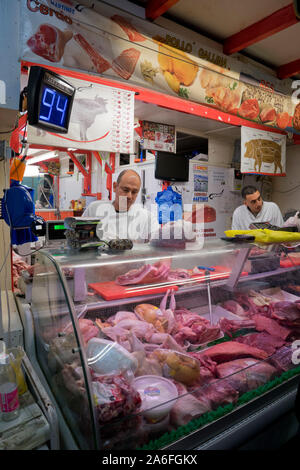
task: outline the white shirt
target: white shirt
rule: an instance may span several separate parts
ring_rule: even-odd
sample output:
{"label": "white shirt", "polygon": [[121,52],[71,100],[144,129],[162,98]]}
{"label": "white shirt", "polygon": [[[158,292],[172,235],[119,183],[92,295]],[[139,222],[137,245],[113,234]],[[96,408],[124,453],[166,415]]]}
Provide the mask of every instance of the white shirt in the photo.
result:
{"label": "white shirt", "polygon": [[100,240],[109,240],[117,238],[124,239],[129,239],[133,241],[142,241],[149,240],[151,232],[157,230],[159,226],[156,212],[150,212],[137,203],[132,205],[128,211],[121,212],[117,212],[111,202],[105,203],[103,202],[94,206],[89,213],[88,209],[84,212],[83,217],[99,217],[100,221],[97,227],[97,235]]}
{"label": "white shirt", "polygon": [[235,209],[232,220],[232,230],[248,230],[251,223],[265,222],[269,222],[270,224],[282,227],[284,222],[279,208],[276,204],[272,202],[268,202],[264,201],[261,211],[255,216],[248,208],[246,205],[242,205]]}

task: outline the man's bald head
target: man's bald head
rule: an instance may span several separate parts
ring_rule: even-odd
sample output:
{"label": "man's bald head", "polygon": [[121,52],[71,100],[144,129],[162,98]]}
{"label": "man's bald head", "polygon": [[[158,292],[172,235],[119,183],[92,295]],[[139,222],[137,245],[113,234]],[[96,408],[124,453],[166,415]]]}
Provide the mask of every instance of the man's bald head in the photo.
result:
{"label": "man's bald head", "polygon": [[139,192],[141,185],[141,179],[137,172],[133,170],[128,169],[121,172],[118,177],[116,182],[113,185],[113,189],[116,195],[115,201],[112,203],[117,211],[128,211],[135,201]]}
{"label": "man's bald head", "polygon": [[139,179],[140,183],[141,181],[139,174],[135,171],[131,169],[125,169],[127,170],[123,170],[118,176],[117,180],[117,184],[120,184],[122,177],[126,175],[127,174],[135,176]]}

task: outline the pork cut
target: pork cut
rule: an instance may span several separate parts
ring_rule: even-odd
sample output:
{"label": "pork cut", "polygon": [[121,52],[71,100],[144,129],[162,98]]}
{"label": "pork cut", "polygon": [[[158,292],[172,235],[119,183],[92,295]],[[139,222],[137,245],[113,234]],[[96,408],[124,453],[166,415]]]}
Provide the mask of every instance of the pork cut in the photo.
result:
{"label": "pork cut", "polygon": [[171,410],[170,415],[170,421],[173,425],[177,426],[181,426],[186,424],[190,421],[200,416],[206,412],[211,411],[210,401],[207,399],[199,400],[192,394],[187,391],[186,387],[179,382],[173,381],[177,388],[179,397],[176,401]]}
{"label": "pork cut", "polygon": [[274,366],[280,372],[284,372],[294,367],[296,367],[295,366],[292,361],[292,356],[293,350],[288,346],[284,346],[279,349],[269,358],[268,362]]}
{"label": "pork cut", "polygon": [[229,319],[224,317],[223,317],[219,320],[219,324],[222,331],[232,337],[232,333],[245,328],[250,329],[255,328],[255,323],[253,319],[248,319],[248,318],[236,320]]}
{"label": "pork cut", "polygon": [[183,308],[181,309],[175,310],[175,318],[176,322],[172,333],[175,339],[179,344],[183,345],[187,341],[193,344],[201,344],[212,341],[220,337],[220,329],[219,325],[211,325],[208,320],[197,313],[193,313],[187,309]]}
{"label": "pork cut", "polygon": [[62,31],[58,28],[46,23],[40,25],[35,34],[28,39],[27,44],[34,53],[38,55],[51,62],[59,62],[63,56],[66,43],[72,38],[73,34],[70,30]]}
{"label": "pork cut", "polygon": [[271,317],[279,321],[281,325],[287,326],[300,327],[300,301],[293,302],[287,301],[281,301],[271,304]]}
{"label": "pork cut", "polygon": [[111,67],[111,64],[98,53],[81,34],[75,34],[74,37],[75,41],[81,46],[83,50],[87,53],[95,67],[97,72],[99,73],[103,73]]}
{"label": "pork cut", "polygon": [[140,268],[133,269],[124,274],[117,277],[115,282],[120,285],[142,284],[166,281],[171,267],[167,264],[158,262],[152,265],[148,264],[145,265]]}
{"label": "pork cut", "polygon": [[130,48],[123,51],[112,63],[112,68],[122,79],[128,80],[134,72],[136,65],[141,53],[137,50],[133,48]]}
{"label": "pork cut", "polygon": [[268,354],[264,351],[255,347],[244,344],[239,343],[232,341],[228,341],[210,347],[198,353],[201,356],[206,356],[218,363],[221,363],[231,361],[235,359],[246,357],[252,357],[263,360],[267,358]]}
{"label": "pork cut", "polygon": [[139,42],[144,41],[147,39],[142,35],[141,35],[131,23],[131,22],[122,16],[116,14],[111,17],[111,19],[119,25],[127,35],[130,41],[135,42]]}
{"label": "pork cut", "polygon": [[268,355],[272,355],[277,349],[283,346],[285,342],[282,338],[275,336],[269,334],[265,332],[261,332],[259,333],[253,333],[242,336],[237,337],[234,341],[252,346],[256,347],[265,351]]}
{"label": "pork cut", "polygon": [[247,316],[247,314],[245,310],[243,308],[237,301],[233,300],[226,300],[222,305],[223,308],[237,315],[242,317]]}
{"label": "pork cut", "polygon": [[285,327],[280,325],[277,321],[271,318],[269,318],[263,315],[257,314],[252,317],[255,323],[257,332],[258,331],[264,331],[270,334],[271,335],[279,337],[286,341],[287,338],[291,333],[291,329]]}
{"label": "pork cut", "polygon": [[241,394],[245,393],[250,390],[254,389],[270,381],[276,375],[277,371],[275,367],[265,362],[260,362],[250,357],[247,358],[239,359],[221,364],[217,365],[217,374],[219,378],[223,378],[227,377],[227,382],[236,390]]}
{"label": "pork cut", "polygon": [[233,388],[227,380],[217,380],[204,385],[197,389],[193,390],[194,395],[201,403],[205,405],[208,403],[211,409],[215,409],[220,406],[224,406],[231,403],[236,403],[238,396],[238,391]]}

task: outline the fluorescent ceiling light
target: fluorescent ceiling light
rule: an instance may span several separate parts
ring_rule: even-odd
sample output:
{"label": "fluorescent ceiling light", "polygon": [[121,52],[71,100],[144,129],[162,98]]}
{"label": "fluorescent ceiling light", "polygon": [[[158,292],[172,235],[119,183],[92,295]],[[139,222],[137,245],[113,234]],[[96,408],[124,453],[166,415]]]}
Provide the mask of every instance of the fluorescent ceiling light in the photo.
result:
{"label": "fluorescent ceiling light", "polygon": [[25,177],[33,177],[41,175],[42,173],[40,172],[38,167],[33,165],[26,165],[24,176]]}
{"label": "fluorescent ceiling light", "polygon": [[58,156],[56,152],[57,151],[52,151],[45,153],[42,155],[31,158],[25,161],[27,165],[33,165],[31,164],[37,163],[54,158],[57,158]]}

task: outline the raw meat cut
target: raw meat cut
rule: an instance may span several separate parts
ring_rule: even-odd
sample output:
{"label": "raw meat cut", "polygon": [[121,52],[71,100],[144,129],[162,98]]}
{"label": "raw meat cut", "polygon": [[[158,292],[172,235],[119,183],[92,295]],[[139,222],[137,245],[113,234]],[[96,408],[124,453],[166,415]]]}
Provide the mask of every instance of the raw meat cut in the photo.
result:
{"label": "raw meat cut", "polygon": [[111,67],[111,64],[98,53],[88,42],[81,34],[75,34],[74,37],[75,41],[83,48],[90,58],[94,65],[98,73],[103,73]]}
{"label": "raw meat cut", "polygon": [[170,270],[168,277],[168,281],[176,281],[178,280],[190,278],[190,274],[189,274],[188,270],[182,268],[178,268],[176,269]]}
{"label": "raw meat cut", "polygon": [[[172,282],[191,277],[187,269],[181,269],[177,268],[172,270],[169,262],[163,261],[165,262],[159,262],[152,264],[154,265],[147,264],[137,269],[133,269],[124,274],[117,277],[115,282],[120,285],[143,284],[148,284],[167,281]],[[161,310],[166,308],[162,306],[160,306]]]}
{"label": "raw meat cut", "polygon": [[227,382],[236,390],[241,394],[260,386],[271,380],[275,376],[277,372],[276,368],[269,364],[264,362],[258,363],[254,358],[246,358],[242,359],[239,359],[221,364],[217,365],[217,373],[218,377],[223,378],[227,377]]}
{"label": "raw meat cut", "polygon": [[255,328],[255,324],[254,320],[250,319],[248,319],[234,320],[222,317],[219,322],[220,327],[222,331],[230,336],[235,332],[241,329],[247,328],[250,329]]}
{"label": "raw meat cut", "polygon": [[271,317],[278,320],[282,325],[295,327],[300,326],[300,301],[293,302],[287,301],[282,301],[271,304]]}
{"label": "raw meat cut", "polygon": [[117,277],[115,282],[120,285],[142,284],[158,282],[166,281],[170,270],[170,265],[165,263],[157,262],[152,265],[148,264],[141,267],[137,269],[133,269],[124,274]]}
{"label": "raw meat cut", "polygon": [[284,372],[296,366],[292,363],[292,354],[293,352],[291,348],[292,347],[284,346],[283,347],[277,350],[276,353],[271,356],[268,362],[274,366],[280,372]]}
{"label": "raw meat cut", "polygon": [[92,385],[96,407],[96,411],[99,423],[104,423],[113,419],[113,418],[125,416],[137,410],[141,404],[141,398],[138,392],[132,388],[125,378],[121,375],[107,376],[100,376],[94,375],[92,379]]}
{"label": "raw meat cut", "polygon": [[247,316],[247,314],[243,308],[237,301],[233,300],[226,300],[222,305],[223,308],[239,316],[244,317],[242,316]]}
{"label": "raw meat cut", "polygon": [[128,80],[131,76],[135,69],[138,60],[140,56],[140,51],[133,48],[130,48],[123,51],[112,63],[112,68],[122,79]]}
{"label": "raw meat cut", "polygon": [[118,24],[128,36],[129,40],[135,42],[139,42],[144,41],[147,39],[139,33],[134,27],[129,20],[119,15],[114,15],[111,17],[111,21],[112,20]]}
{"label": "raw meat cut", "polygon": [[72,38],[73,34],[70,30],[62,31],[60,29],[49,24],[41,24],[35,34],[28,39],[27,44],[34,53],[38,55],[51,62],[59,62],[64,54],[64,49],[67,42]]}
{"label": "raw meat cut", "polygon": [[281,326],[277,321],[262,315],[257,314],[252,317],[255,323],[257,331],[265,331],[271,335],[279,337],[286,341],[287,338],[291,333],[291,329]]}
{"label": "raw meat cut", "polygon": [[87,319],[79,319],[79,322],[78,320],[80,330],[85,344],[92,338],[98,336],[99,332],[99,328],[96,326],[94,324],[91,320]]}
{"label": "raw meat cut", "polygon": [[[194,396],[203,404],[207,406],[207,403],[212,409],[216,409],[220,406],[224,406],[231,403],[235,403],[238,398],[238,392],[229,384],[227,380],[216,380],[208,384],[206,384],[199,388],[194,390],[193,391]],[[188,390],[191,391],[191,389]]]}
{"label": "raw meat cut", "polygon": [[220,327],[217,325],[211,325],[209,321],[205,318],[196,313],[191,312],[184,308],[179,310],[175,310],[175,318],[176,322],[172,332],[174,338],[179,344],[183,345],[187,341],[193,344],[200,344],[212,341],[220,337]]}
{"label": "raw meat cut", "polygon": [[209,400],[204,400],[200,401],[192,394],[188,393],[187,388],[180,383],[175,381],[174,382],[177,388],[179,397],[176,401],[171,410],[170,415],[170,421],[173,425],[180,426],[187,424],[190,421],[200,416],[206,412],[211,411]]}
{"label": "raw meat cut", "polygon": [[196,354],[204,356],[204,355],[210,358],[214,361],[218,363],[227,362],[236,359],[246,357],[253,357],[259,359],[266,359],[269,355],[264,351],[255,347],[250,346],[232,341],[228,341],[210,347]]}
{"label": "raw meat cut", "polygon": [[265,332],[259,333],[253,333],[242,336],[237,337],[234,341],[256,347],[265,351],[268,355],[272,355],[276,350],[276,349],[281,347],[286,343],[283,339],[279,337],[273,336]]}

